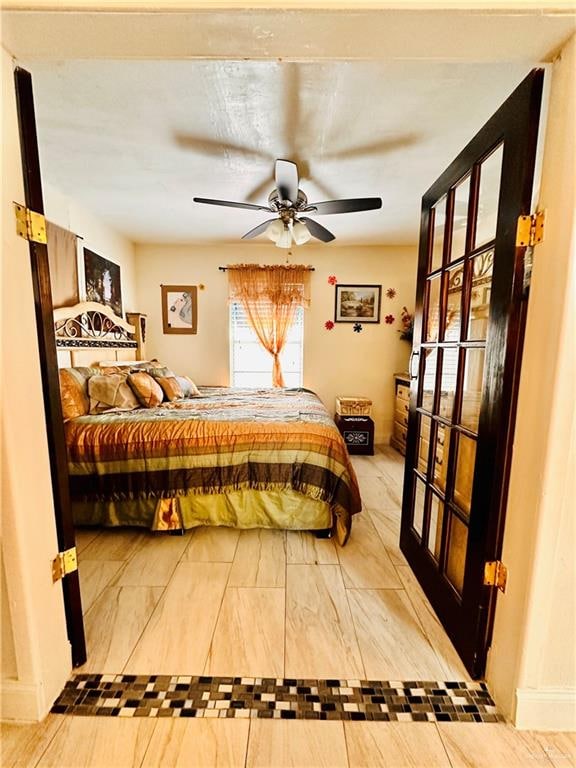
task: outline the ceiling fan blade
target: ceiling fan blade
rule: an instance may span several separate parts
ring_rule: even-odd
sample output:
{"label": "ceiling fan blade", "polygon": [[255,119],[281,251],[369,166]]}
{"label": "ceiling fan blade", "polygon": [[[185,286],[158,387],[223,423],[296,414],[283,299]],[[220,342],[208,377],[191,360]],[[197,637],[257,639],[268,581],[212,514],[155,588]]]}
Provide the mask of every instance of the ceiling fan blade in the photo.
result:
{"label": "ceiling fan blade", "polygon": [[351,159],[357,157],[361,157],[374,155],[378,155],[397,150],[406,148],[418,142],[421,137],[417,134],[405,134],[401,136],[386,138],[356,147],[352,147],[332,152],[327,152],[323,153],[323,159],[332,160]]}
{"label": "ceiling fan blade", "polygon": [[305,224],[312,236],[324,242],[329,242],[335,240],[335,235],[324,227],[308,217],[300,217],[299,220]]}
{"label": "ceiling fan blade", "polygon": [[243,235],[241,239],[251,239],[263,233],[272,222],[278,219],[270,219],[255,227]]}
{"label": "ceiling fan blade", "polygon": [[231,154],[238,154],[266,160],[271,160],[273,159],[269,154],[257,149],[252,148],[230,142],[216,140],[205,137],[177,133],[174,137],[178,146],[184,149],[190,149],[205,155],[220,157]]}
{"label": "ceiling fan blade", "polygon": [[270,208],[253,204],[247,203],[235,202],[211,199],[206,198],[194,197],[194,202],[219,206],[238,208],[252,210],[258,210],[270,212]]}
{"label": "ceiling fan blade", "polygon": [[378,209],[382,207],[382,202],[381,198],[357,198],[353,199],[345,199],[313,203],[308,206],[307,210],[314,209],[314,214],[335,214]]}
{"label": "ceiling fan blade", "polygon": [[281,159],[277,159],[275,165],[275,176],[276,186],[279,196],[282,201],[287,201],[295,203],[297,199],[299,184],[298,169],[295,163]]}
{"label": "ceiling fan blade", "polygon": [[248,193],[244,198],[249,202],[253,202],[267,193],[271,191],[274,185],[274,179],[270,176],[265,179]]}

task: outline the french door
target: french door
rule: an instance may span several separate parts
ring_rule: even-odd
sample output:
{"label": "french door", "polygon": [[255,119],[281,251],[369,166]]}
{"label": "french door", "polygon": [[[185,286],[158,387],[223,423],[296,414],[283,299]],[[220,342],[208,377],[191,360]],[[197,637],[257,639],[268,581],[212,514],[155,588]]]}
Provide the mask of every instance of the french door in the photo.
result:
{"label": "french door", "polygon": [[484,584],[485,563],[500,558],[522,344],[526,297],[523,286],[525,245],[517,245],[518,217],[530,213],[543,77],[543,70],[533,70],[425,194],[422,203],[414,342],[411,360],[411,387],[400,547],[473,678],[483,676],[492,629],[496,590]]}
{"label": "french door", "polygon": [[[75,550],[75,532],[69,497],[67,459],[59,385],[47,243],[41,239],[35,240],[31,238],[29,244],[31,268],[44,403],[57,536],[60,551]],[[18,66],[14,73],[26,207],[38,214],[44,214],[40,167],[31,74]],[[86,661],[86,648],[78,569],[76,569],[63,577],[62,586],[68,637],[70,642],[73,666],[79,666]]]}

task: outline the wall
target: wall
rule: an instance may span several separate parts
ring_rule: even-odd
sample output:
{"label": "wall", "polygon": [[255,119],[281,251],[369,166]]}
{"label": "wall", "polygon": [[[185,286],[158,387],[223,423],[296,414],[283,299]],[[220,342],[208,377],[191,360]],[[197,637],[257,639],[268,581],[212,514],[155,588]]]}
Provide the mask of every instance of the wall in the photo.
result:
{"label": "wall", "polygon": [[[0,369],[6,374],[2,378],[1,402],[2,416],[0,440],[1,476],[2,569],[2,607],[3,639],[8,636],[9,644],[2,656],[1,685],[3,719],[37,720],[43,717],[62,688],[71,670],[70,650],[66,634],[61,583],[52,584],[51,562],[58,550],[55,526],[35,319],[28,244],[16,235],[12,202],[24,200],[11,56],[2,48],[2,237],[0,329],[1,339]],[[14,643],[10,654],[10,635]]]}
{"label": "wall", "polygon": [[[377,442],[387,442],[391,433],[393,417],[393,372],[406,370],[411,345],[398,339],[399,317],[403,303],[413,310],[415,294],[416,247],[340,247],[307,245],[292,250],[291,262],[312,264],[316,268],[311,277],[311,305],[304,315],[304,386],[315,390],[332,412],[337,394],[359,394],[372,398]],[[177,371],[190,375],[199,383],[229,385],[229,364],[227,286],[226,275],[217,268],[228,263],[285,263],[286,253],[272,245],[256,244],[213,248],[208,247],[145,245],[136,247],[138,310],[148,314],[146,357],[157,357]],[[355,333],[351,324],[338,324],[329,332],[324,327],[325,321],[334,319],[334,287],[327,283],[328,275],[336,275],[340,283],[382,284],[383,290],[380,325],[364,324],[362,333]],[[162,335],[160,288],[161,284],[204,284],[205,290],[199,292],[198,334],[194,336]],[[397,296],[390,301],[383,292],[390,287],[396,288]],[[393,314],[397,320],[393,326],[383,322],[386,314]]]}
{"label": "wall", "polygon": [[576,597],[574,505],[576,496],[575,455],[576,433],[574,391],[576,376],[576,132],[576,38],[572,37],[553,67],[539,208],[547,211],[545,241],[536,247],[521,377],[512,471],[502,560],[509,568],[508,592],[498,598],[493,644],[489,658],[488,679],[498,706],[522,728],[576,729]]}
{"label": "wall", "polygon": [[135,285],[134,246],[130,241],[110,228],[73,200],[54,187],[43,177],[43,192],[46,218],[56,224],[84,238],[82,245],[102,256],[120,265],[121,272],[123,311],[133,311],[135,307]]}

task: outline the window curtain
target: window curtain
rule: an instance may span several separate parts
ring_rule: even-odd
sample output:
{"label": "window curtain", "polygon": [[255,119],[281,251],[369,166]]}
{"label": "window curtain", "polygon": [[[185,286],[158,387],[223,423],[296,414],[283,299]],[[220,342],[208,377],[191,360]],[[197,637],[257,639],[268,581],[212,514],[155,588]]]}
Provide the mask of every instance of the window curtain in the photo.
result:
{"label": "window curtain", "polygon": [[309,305],[310,268],[302,265],[246,265],[228,265],[229,287],[229,300],[240,302],[245,312],[249,324],[262,345],[273,356],[273,369],[272,382],[274,387],[284,387],[284,380],[279,357],[286,342],[287,335],[294,319],[295,312],[298,307]]}
{"label": "window curtain", "polygon": [[79,302],[77,263],[77,238],[75,234],[48,221],[46,225],[47,233],[48,258],[49,264],[53,307],[71,306]]}

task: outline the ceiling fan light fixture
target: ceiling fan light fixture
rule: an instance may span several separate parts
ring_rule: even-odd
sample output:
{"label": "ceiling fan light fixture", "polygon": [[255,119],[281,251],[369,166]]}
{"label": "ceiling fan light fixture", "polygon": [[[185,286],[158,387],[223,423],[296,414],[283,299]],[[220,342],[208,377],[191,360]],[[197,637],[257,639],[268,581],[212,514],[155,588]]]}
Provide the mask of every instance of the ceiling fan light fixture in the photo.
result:
{"label": "ceiling fan light fixture", "polygon": [[299,221],[295,221],[292,228],[292,234],[294,241],[295,245],[303,245],[311,239],[311,235],[308,229],[305,224]]}
{"label": "ceiling fan light fixture", "polygon": [[276,219],[269,224],[265,232],[267,237],[271,240],[276,243],[283,233],[284,231],[284,224],[280,219]]}
{"label": "ceiling fan light fixture", "polygon": [[285,226],[280,236],[276,241],[276,246],[282,248],[290,248],[292,244],[292,234],[290,229],[286,226]]}

